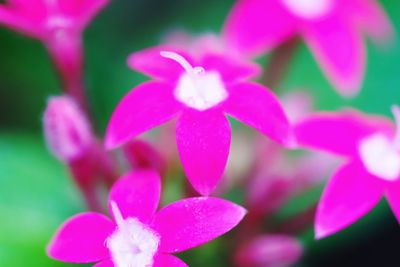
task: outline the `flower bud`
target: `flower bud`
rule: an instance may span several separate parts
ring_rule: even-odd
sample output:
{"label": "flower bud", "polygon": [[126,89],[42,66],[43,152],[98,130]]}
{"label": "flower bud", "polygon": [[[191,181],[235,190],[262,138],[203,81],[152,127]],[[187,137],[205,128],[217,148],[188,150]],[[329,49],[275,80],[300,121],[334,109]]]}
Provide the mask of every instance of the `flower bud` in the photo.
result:
{"label": "flower bud", "polygon": [[290,266],[298,261],[301,257],[303,253],[303,248],[300,242],[293,237],[286,235],[280,235],[277,234],[273,235],[263,235],[256,238],[251,241],[240,248],[239,249],[236,255],[235,261],[237,266],[246,267],[283,267]]}
{"label": "flower bud", "polygon": [[45,138],[49,149],[53,155],[63,162],[68,163],[80,158],[83,153],[93,144],[94,139],[89,122],[72,98],[65,96],[60,96],[56,97],[51,97],[48,101],[47,107],[44,116],[43,121]]}

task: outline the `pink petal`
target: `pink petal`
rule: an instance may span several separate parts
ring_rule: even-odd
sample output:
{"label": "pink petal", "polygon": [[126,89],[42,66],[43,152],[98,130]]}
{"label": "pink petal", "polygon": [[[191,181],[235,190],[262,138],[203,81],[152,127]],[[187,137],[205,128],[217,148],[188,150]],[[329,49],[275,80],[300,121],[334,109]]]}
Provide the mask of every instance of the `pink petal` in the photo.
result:
{"label": "pink petal", "polygon": [[115,267],[114,263],[110,260],[106,260],[104,261],[103,261],[99,263],[98,263],[92,267]]}
{"label": "pink petal", "polygon": [[233,85],[229,89],[229,98],[224,104],[225,112],[236,119],[254,128],[279,143],[289,145],[291,138],[290,125],[282,107],[274,94],[266,88],[258,84],[246,82]]}
{"label": "pink petal", "polygon": [[184,57],[192,66],[196,65],[191,57],[184,51],[173,46],[159,46],[157,47],[151,48],[136,52],[130,55],[128,59],[128,63],[129,67],[136,71],[141,72],[147,75],[156,79],[173,82],[177,81],[184,72],[183,68],[180,64],[175,61],[161,56],[160,53],[162,51],[174,52]]}
{"label": "pink petal", "polygon": [[400,223],[400,182],[398,181],[390,183],[386,184],[388,188],[386,194],[387,199],[390,206],[399,223]]}
{"label": "pink petal", "polygon": [[168,253],[175,253],[196,247],[216,238],[226,233],[236,226],[242,219],[246,212],[243,208],[226,200],[206,197],[201,197],[197,198],[191,198],[178,201],[167,206],[159,211],[156,216],[154,222],[154,229],[161,235],[160,247],[160,251]]}
{"label": "pink petal", "polygon": [[39,27],[32,22],[30,17],[25,16],[24,11],[19,10],[12,8],[6,7],[0,4],[0,25],[4,25],[16,31],[27,35],[34,38],[40,38],[44,36],[44,31]]}
{"label": "pink petal", "polygon": [[[121,213],[124,218],[133,217],[138,219],[145,223],[149,222],[152,218],[158,206],[161,192],[161,179],[158,173],[152,170],[142,170],[138,171],[132,172],[119,179],[112,188],[110,194],[110,204],[113,200],[117,205]],[[111,212],[112,213],[111,207],[109,207]]]}
{"label": "pink petal", "polygon": [[393,123],[384,117],[374,116],[367,116],[361,113],[351,110],[336,113],[330,112],[322,112],[308,117],[298,123],[295,127],[295,135],[298,144],[309,148],[317,149],[345,156],[352,157],[359,154],[359,142],[364,138],[376,132],[381,132],[388,135],[392,135],[394,131],[394,127]]}
{"label": "pink petal", "polygon": [[355,96],[359,91],[364,77],[365,67],[365,47],[359,32],[346,20],[341,17],[332,15],[312,24],[308,24],[304,29],[304,37],[306,42],[312,51],[322,69],[328,77],[335,88],[344,96]]}
{"label": "pink petal", "polygon": [[317,239],[323,238],[335,233],[352,224],[371,210],[380,201],[382,194],[382,187],[378,179],[368,174],[365,169],[361,166],[361,163],[352,163],[344,166],[336,172],[326,187],[319,204],[316,216],[315,230]]}
{"label": "pink petal", "polygon": [[261,68],[257,64],[249,62],[241,61],[239,59],[232,57],[226,57],[219,55],[211,54],[207,54],[202,60],[201,66],[203,66],[207,71],[214,70],[218,72],[222,77],[225,83],[232,83],[236,81],[241,80],[248,78],[251,78],[260,74]]}
{"label": "pink petal", "polygon": [[106,137],[106,147],[109,149],[114,148],[134,137],[173,118],[180,110],[181,106],[174,98],[173,93],[173,88],[167,84],[159,82],[146,82],[133,89],[128,95],[126,95],[118,105],[114,113],[108,126]]}
{"label": "pink petal", "polygon": [[177,121],[176,138],[179,155],[186,174],[193,187],[202,195],[209,195],[215,189],[223,174],[226,166],[229,153],[231,137],[231,132],[229,122],[219,109],[211,109],[203,112],[190,109],[186,109]]}
{"label": "pink petal", "polygon": [[156,256],[154,263],[152,267],[188,267],[188,265],[178,258],[174,256],[166,254],[160,254]]}
{"label": "pink petal", "polygon": [[83,263],[88,263],[98,261],[105,259],[109,256],[108,250],[106,246],[106,239],[112,234],[115,229],[115,226],[111,220],[103,215],[96,213],[84,213],[75,216],[66,221],[60,228],[53,238],[47,249],[47,252],[50,257],[64,262]]}
{"label": "pink petal", "polygon": [[376,0],[353,0],[348,2],[352,7],[352,15],[355,16],[359,23],[368,34],[377,41],[384,41],[389,39],[393,37],[394,31],[393,27],[386,13]]}
{"label": "pink petal", "polygon": [[89,23],[107,4],[109,4],[110,0],[57,0],[61,10],[68,15],[72,15],[75,16],[75,19],[80,20],[85,24]]}
{"label": "pink petal", "polygon": [[234,7],[229,16],[225,28],[225,36],[227,44],[241,52],[253,55],[257,55],[271,49],[287,40],[295,34],[295,22],[293,16],[276,0],[239,0]]}

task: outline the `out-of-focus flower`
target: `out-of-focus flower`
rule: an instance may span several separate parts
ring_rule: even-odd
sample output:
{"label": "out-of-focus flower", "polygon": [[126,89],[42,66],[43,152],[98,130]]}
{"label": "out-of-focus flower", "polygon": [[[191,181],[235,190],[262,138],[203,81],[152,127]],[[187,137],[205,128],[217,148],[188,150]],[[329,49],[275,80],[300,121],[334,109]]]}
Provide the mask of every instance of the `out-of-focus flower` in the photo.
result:
{"label": "out-of-focus flower", "polygon": [[289,235],[273,234],[259,236],[241,246],[236,253],[235,258],[235,266],[242,267],[287,267],[296,263],[301,257],[303,253],[303,247],[297,239]]}
{"label": "out-of-focus flower", "polygon": [[119,146],[134,137],[152,128],[177,117],[176,139],[179,155],[185,172],[194,188],[203,195],[209,195],[215,188],[223,174],[229,153],[231,130],[226,114],[235,118],[249,125],[275,140],[286,145],[290,140],[290,131],[287,119],[276,97],[266,88],[255,83],[248,82],[244,80],[258,73],[258,66],[221,55],[207,53],[198,57],[192,57],[184,51],[170,47],[155,47],[136,53],[129,57],[128,63],[133,68],[158,80],[144,83],[135,88],[123,99],[116,109],[108,126],[106,137],[106,147],[110,149]]}
{"label": "out-of-focus flower", "polygon": [[154,169],[158,171],[162,175],[166,174],[167,168],[167,164],[166,160],[150,143],[140,140],[132,140],[123,146],[124,153],[128,161],[133,168],[138,169]]}
{"label": "out-of-focus flower", "polygon": [[343,157],[347,160],[335,173],[326,187],[318,206],[315,229],[317,238],[322,238],[332,234],[350,225],[366,214],[379,202],[383,195],[387,197],[389,204],[400,222],[400,133],[399,129],[400,115],[399,108],[395,107],[393,109],[397,124],[397,132],[392,122],[383,117],[375,116],[369,116],[353,111],[348,111],[337,113],[323,113],[310,116],[299,123],[296,127],[295,132],[298,143],[305,147],[326,151]]}
{"label": "out-of-focus flower", "polygon": [[301,35],[311,50],[325,74],[342,95],[353,96],[359,91],[365,71],[365,45],[362,38],[362,33],[365,32],[377,40],[388,39],[392,34],[392,27],[385,13],[375,0],[238,0],[227,21],[225,32],[227,43],[242,53],[253,55],[258,55],[272,49],[297,35]]}
{"label": "out-of-focus flower", "polygon": [[49,149],[55,157],[68,166],[75,181],[81,190],[90,208],[94,210],[100,210],[101,208],[97,199],[95,191],[98,184],[103,178],[106,183],[110,184],[114,181],[115,173],[113,164],[111,160],[97,140],[93,133],[88,120],[85,115],[73,99],[67,96],[50,97],[43,119],[43,124],[46,141]]}
{"label": "out-of-focus flower", "polygon": [[49,149],[60,161],[68,163],[78,159],[90,149],[95,141],[89,122],[78,106],[76,104],[74,100],[66,96],[59,97],[51,97],[48,102],[46,110],[44,114],[43,122],[46,141]]}
{"label": "out-of-focus flower", "polygon": [[128,174],[119,180],[113,187],[110,194],[109,206],[113,221],[99,213],[83,213],[68,220],[58,231],[48,248],[49,257],[66,262],[81,263],[99,262],[95,267],[124,267],[128,266],[143,267],[172,267],[187,266],[183,261],[169,254],[176,253],[196,247],[217,237],[229,231],[241,221],[246,212],[243,208],[225,200],[214,198],[203,197],[183,199],[167,206],[156,212],[159,202],[161,188],[160,177],[155,171],[146,170]]}
{"label": "out-of-focus flower", "polygon": [[4,4],[0,4],[0,23],[12,29],[40,40],[44,43],[52,57],[53,60],[59,71],[64,83],[64,89],[68,92],[78,101],[81,106],[85,107],[85,101],[83,100],[82,75],[83,62],[81,36],[83,30],[100,10],[110,1],[108,0],[9,0]]}

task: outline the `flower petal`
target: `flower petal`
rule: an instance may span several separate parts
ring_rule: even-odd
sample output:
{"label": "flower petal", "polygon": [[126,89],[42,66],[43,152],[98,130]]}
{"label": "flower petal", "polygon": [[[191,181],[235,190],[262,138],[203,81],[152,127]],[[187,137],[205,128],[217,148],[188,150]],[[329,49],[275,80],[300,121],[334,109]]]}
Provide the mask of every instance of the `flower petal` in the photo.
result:
{"label": "flower petal", "polygon": [[141,170],[139,171],[131,172],[118,180],[112,188],[110,194],[109,209],[112,214],[111,201],[115,202],[124,218],[130,217],[134,217],[147,224],[152,218],[158,206],[161,192],[161,179],[158,173],[152,170]]}
{"label": "flower petal", "polygon": [[[40,38],[44,36],[44,31],[42,30],[33,23],[30,18],[25,15],[25,13],[29,13],[28,11],[16,9],[16,7],[10,8],[12,7],[7,7],[0,4],[0,25],[4,25],[16,31],[27,35],[34,38]],[[37,9],[40,11],[40,8],[34,7],[31,12]]]}
{"label": "flower petal", "polygon": [[161,236],[159,251],[167,253],[175,253],[193,248],[218,237],[229,231],[237,225],[242,219],[247,211],[241,207],[228,201],[222,199],[207,197],[200,197],[196,198],[191,198],[178,201],[167,206],[160,210],[157,214],[154,221],[154,228]]}
{"label": "flower petal", "polygon": [[289,145],[291,140],[290,125],[282,107],[274,94],[266,88],[256,83],[239,83],[229,87],[229,98],[224,104],[224,109],[227,114],[244,123],[254,128],[279,143]]}
{"label": "flower petal", "polygon": [[316,216],[315,230],[317,239],[323,238],[337,232],[353,223],[370,211],[378,203],[382,196],[382,185],[378,179],[368,174],[365,169],[361,166],[361,163],[351,163],[345,165],[336,172],[326,187],[319,204]]}
{"label": "flower petal", "polygon": [[53,238],[47,249],[47,253],[50,257],[64,262],[81,263],[88,263],[106,259],[109,255],[106,245],[106,239],[112,234],[115,229],[115,224],[108,218],[103,215],[96,213],[82,213],[71,218],[63,224]]}
{"label": "flower petal", "polygon": [[243,53],[253,55],[259,55],[266,51],[271,49],[287,40],[295,34],[295,21],[292,15],[276,0],[241,0],[236,3],[227,20],[225,27],[225,36],[228,45]]}
{"label": "flower petal", "polygon": [[94,267],[115,267],[114,263],[110,260],[104,260],[106,261],[102,261],[93,266]]}
{"label": "flower petal", "polygon": [[175,61],[161,56],[160,53],[163,51],[174,52],[180,55],[186,59],[192,66],[196,65],[193,59],[182,49],[178,49],[174,46],[166,46],[159,46],[139,51],[134,53],[129,56],[128,60],[128,64],[130,68],[137,71],[145,74],[156,79],[172,82],[176,82],[179,78],[184,72],[183,68],[180,64]]}
{"label": "flower petal", "polygon": [[110,0],[58,0],[58,4],[60,5],[60,8],[65,14],[75,16],[76,20],[81,20],[83,25],[88,24],[108,3],[109,5]]}
{"label": "flower petal", "polygon": [[400,223],[400,181],[395,181],[397,182],[388,183],[388,188],[386,194],[387,199],[390,206],[393,212],[399,223]]}
{"label": "flower petal", "polygon": [[365,67],[365,46],[358,30],[354,27],[346,20],[339,16],[331,15],[320,21],[308,24],[303,30],[305,40],[325,74],[326,74],[333,85],[343,96],[355,96],[359,91],[364,77]]}
{"label": "flower petal", "polygon": [[115,110],[108,126],[106,137],[106,147],[109,149],[114,148],[134,137],[173,118],[180,110],[181,106],[174,98],[173,93],[173,88],[167,84],[159,82],[146,82],[133,89],[128,95],[124,97]]}
{"label": "flower petal", "polygon": [[236,81],[257,76],[261,72],[261,68],[257,64],[250,62],[240,60],[232,56],[228,57],[220,55],[212,54],[207,54],[202,60],[201,66],[205,68],[205,70],[210,71],[214,70],[218,72],[221,76],[226,84],[237,82]]}
{"label": "flower petal", "polygon": [[229,123],[227,119],[219,109],[212,109],[205,111],[199,111],[192,109],[186,109],[177,121],[176,138],[179,155],[186,174],[194,189],[203,195],[209,195],[215,189],[223,174],[226,166],[229,153],[231,137],[231,131]]}
{"label": "flower petal", "polygon": [[161,254],[157,255],[154,261],[154,263],[152,267],[188,267],[188,265],[178,258],[174,256],[166,254]]}
{"label": "flower petal", "polygon": [[394,34],[394,30],[390,20],[380,4],[375,0],[354,0],[348,2],[352,7],[352,15],[355,14],[356,18],[363,29],[370,36],[376,41],[385,41],[391,38]]}
{"label": "flower petal", "polygon": [[359,154],[359,142],[364,138],[374,133],[381,132],[387,135],[393,135],[394,129],[393,123],[384,117],[376,116],[368,116],[353,110],[342,111],[337,113],[331,112],[321,112],[308,117],[298,123],[294,128],[297,143],[302,146],[329,152],[345,156],[354,156]]}

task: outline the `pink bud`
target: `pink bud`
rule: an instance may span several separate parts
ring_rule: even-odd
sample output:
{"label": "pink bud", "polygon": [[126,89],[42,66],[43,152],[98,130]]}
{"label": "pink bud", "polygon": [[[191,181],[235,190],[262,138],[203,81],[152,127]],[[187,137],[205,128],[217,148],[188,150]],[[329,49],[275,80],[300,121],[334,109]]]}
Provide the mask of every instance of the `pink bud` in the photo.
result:
{"label": "pink bud", "polygon": [[301,257],[303,253],[303,248],[300,242],[293,237],[286,235],[279,235],[264,235],[256,238],[239,248],[235,258],[236,265],[242,267],[282,267],[289,266],[297,262]]}
{"label": "pink bud", "polygon": [[66,163],[79,159],[82,154],[93,144],[94,139],[89,122],[72,98],[65,96],[59,96],[57,97],[51,97],[48,101],[47,107],[43,119],[44,129],[46,141],[49,149],[55,157]]}
{"label": "pink bud", "polygon": [[135,168],[151,168],[156,170],[163,174],[166,172],[167,167],[166,158],[165,160],[158,150],[149,143],[141,140],[134,140],[124,145],[124,152],[129,163]]}

